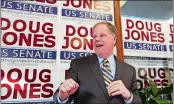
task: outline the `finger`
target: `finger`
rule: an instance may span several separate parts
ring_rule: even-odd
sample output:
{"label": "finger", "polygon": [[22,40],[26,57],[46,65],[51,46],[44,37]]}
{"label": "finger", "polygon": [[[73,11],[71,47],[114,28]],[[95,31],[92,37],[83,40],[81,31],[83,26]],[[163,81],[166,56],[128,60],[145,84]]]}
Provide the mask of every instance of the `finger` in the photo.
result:
{"label": "finger", "polygon": [[112,93],[111,92],[111,96],[121,95],[122,93],[122,91],[116,91]]}
{"label": "finger", "polygon": [[64,88],[68,91],[72,90],[71,89],[68,85],[64,85]]}
{"label": "finger", "polygon": [[79,87],[78,83],[77,85],[76,83],[74,90],[76,91]]}
{"label": "finger", "polygon": [[111,89],[108,89],[108,94],[110,95],[114,92],[119,91],[120,88],[119,87],[115,87]]}
{"label": "finger", "polygon": [[113,87],[112,89],[108,89],[108,92],[111,93],[119,90],[119,87]]}
{"label": "finger", "polygon": [[75,85],[75,88],[78,88],[79,86],[79,84],[77,82]]}
{"label": "finger", "polygon": [[66,88],[64,86],[60,86],[60,91],[64,92],[63,93],[67,92]]}
{"label": "finger", "polygon": [[77,83],[72,79],[69,79],[69,80],[73,85]]}
{"label": "finger", "polygon": [[115,85],[119,84],[121,82],[119,81],[115,81],[113,82],[108,85],[108,89]]}
{"label": "finger", "polygon": [[109,89],[107,90],[111,90],[115,88],[120,88],[122,86],[120,84],[116,84],[107,88]]}
{"label": "finger", "polygon": [[73,79],[69,79],[70,82],[73,86],[75,88],[76,83]]}
{"label": "finger", "polygon": [[70,82],[72,81],[66,81],[65,85],[66,83],[66,87],[67,86],[72,89],[73,89],[74,85]]}
{"label": "finger", "polygon": [[65,84],[70,86],[71,87],[75,87],[73,86],[77,83],[72,79],[67,79],[66,81],[65,79]]}

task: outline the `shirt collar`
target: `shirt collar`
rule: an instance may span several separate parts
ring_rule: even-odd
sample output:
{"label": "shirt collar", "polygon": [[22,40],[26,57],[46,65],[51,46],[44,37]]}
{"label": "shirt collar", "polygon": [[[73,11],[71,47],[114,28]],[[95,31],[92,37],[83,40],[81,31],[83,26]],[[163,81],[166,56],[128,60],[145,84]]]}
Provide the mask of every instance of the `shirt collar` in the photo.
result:
{"label": "shirt collar", "polygon": [[[113,60],[115,60],[114,58],[114,54],[112,54],[112,55],[107,58],[107,59],[109,62],[109,64],[111,64],[116,61]],[[101,64],[104,59],[98,56],[99,63]]]}

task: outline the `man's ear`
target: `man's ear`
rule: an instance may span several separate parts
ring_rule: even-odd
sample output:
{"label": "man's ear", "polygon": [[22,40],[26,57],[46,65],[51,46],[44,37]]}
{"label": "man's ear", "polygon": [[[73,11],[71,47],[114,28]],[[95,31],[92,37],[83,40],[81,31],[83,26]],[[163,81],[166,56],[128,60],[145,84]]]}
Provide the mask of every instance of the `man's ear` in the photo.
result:
{"label": "man's ear", "polygon": [[116,46],[117,40],[116,36],[114,36],[114,46]]}
{"label": "man's ear", "polygon": [[116,36],[114,35],[112,35],[112,36],[115,42],[116,39]]}
{"label": "man's ear", "polygon": [[114,44],[115,47],[117,43],[117,42],[115,39]]}

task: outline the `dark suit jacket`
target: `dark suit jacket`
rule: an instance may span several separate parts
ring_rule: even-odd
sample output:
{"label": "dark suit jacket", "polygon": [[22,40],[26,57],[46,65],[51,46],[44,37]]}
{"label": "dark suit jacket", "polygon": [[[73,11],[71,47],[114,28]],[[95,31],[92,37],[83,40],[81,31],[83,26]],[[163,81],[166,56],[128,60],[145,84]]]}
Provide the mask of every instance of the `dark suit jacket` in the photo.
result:
{"label": "dark suit jacket", "polygon": [[[74,103],[83,103],[81,104],[88,103],[110,103],[123,104],[125,103],[124,100],[120,95],[112,97],[109,97],[107,91],[102,74],[98,61],[97,55],[95,54],[92,55],[75,59],[72,60],[71,63],[67,78],[66,79],[72,78],[75,81],[79,84],[79,88],[78,89],[75,93],[70,96],[68,102],[69,102],[73,99],[74,99]],[[115,80],[122,80],[122,81],[127,88],[133,93],[133,99],[132,103],[134,104],[138,104],[141,103],[141,100],[136,91],[137,91],[136,75],[135,68],[132,66],[123,62],[120,62],[115,56],[116,68],[116,72],[114,81]],[[57,89],[54,95],[54,102],[57,104],[57,96],[59,89]]]}

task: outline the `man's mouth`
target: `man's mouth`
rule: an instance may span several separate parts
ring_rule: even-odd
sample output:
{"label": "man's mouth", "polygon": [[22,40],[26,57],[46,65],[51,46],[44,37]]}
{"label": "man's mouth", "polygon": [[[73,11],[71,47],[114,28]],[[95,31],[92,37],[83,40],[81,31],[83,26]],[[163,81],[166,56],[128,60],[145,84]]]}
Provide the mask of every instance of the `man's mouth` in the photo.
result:
{"label": "man's mouth", "polygon": [[96,47],[102,47],[104,45],[100,44],[97,44]]}

